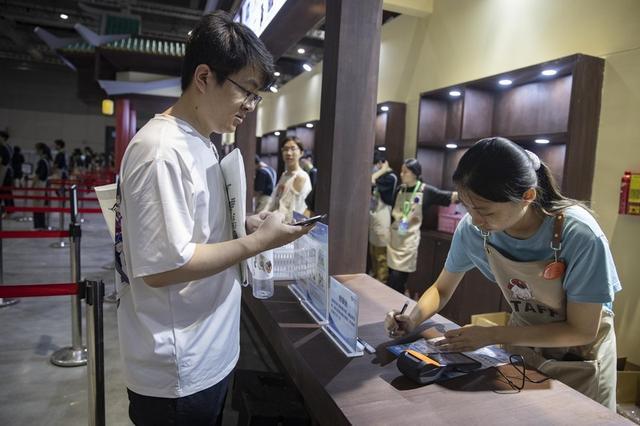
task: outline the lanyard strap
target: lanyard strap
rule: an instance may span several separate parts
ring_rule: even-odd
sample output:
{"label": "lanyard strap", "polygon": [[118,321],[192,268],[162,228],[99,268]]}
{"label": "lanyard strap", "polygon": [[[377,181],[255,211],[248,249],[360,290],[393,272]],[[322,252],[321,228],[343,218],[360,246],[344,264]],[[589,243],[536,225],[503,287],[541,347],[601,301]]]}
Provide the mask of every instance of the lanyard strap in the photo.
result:
{"label": "lanyard strap", "polygon": [[[419,189],[422,185],[422,182],[418,180],[414,188],[412,193],[411,198],[409,201],[405,200],[403,204],[403,208],[402,217],[403,219],[407,219],[409,214],[411,210],[411,204]],[[406,193],[406,188],[404,188],[402,192]]]}

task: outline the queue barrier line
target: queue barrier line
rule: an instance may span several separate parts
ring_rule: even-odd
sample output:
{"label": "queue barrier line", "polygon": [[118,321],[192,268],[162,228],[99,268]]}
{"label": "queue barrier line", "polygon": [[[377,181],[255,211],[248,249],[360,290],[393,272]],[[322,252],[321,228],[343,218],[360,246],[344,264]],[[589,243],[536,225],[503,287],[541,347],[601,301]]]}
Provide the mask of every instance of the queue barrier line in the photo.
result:
{"label": "queue barrier line", "polygon": [[[42,188],[24,187],[0,186],[0,191],[12,191],[35,192],[58,192],[64,189],[68,190],[69,188],[66,186],[61,186],[51,187],[53,186]],[[77,189],[77,193],[95,193],[94,189]]]}
{"label": "queue barrier line", "polygon": [[5,231],[0,231],[0,239],[18,239],[23,238],[27,239],[32,238],[67,238],[71,236],[70,232],[67,230],[44,230],[34,231],[12,230]]}
{"label": "queue barrier line", "polygon": [[[53,196],[41,195],[18,195],[0,194],[0,200],[7,199],[33,200],[59,201],[69,201],[70,197]],[[99,200],[94,197],[77,197],[78,201],[93,202],[98,202]]]}
{"label": "queue barrier line", "polygon": [[[8,213],[20,212],[29,213],[66,213],[70,214],[73,210],[71,208],[53,207],[42,207],[34,206],[30,207],[10,206],[6,206],[2,209]],[[102,210],[99,208],[78,208],[75,212],[86,214],[102,214]]]}
{"label": "queue barrier line", "polygon": [[28,284],[6,285],[0,286],[0,298],[15,298],[38,297],[55,296],[76,295],[80,294],[80,288],[77,283],[52,283],[48,284]]}

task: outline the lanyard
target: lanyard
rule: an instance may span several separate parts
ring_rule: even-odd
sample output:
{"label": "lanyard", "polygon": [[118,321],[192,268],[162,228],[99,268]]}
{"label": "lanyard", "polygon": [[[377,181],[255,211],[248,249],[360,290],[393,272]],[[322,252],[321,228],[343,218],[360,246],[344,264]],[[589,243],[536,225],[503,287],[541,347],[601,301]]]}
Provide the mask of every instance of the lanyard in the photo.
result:
{"label": "lanyard", "polygon": [[[403,206],[402,218],[406,220],[411,210],[411,204],[415,197],[418,191],[422,185],[422,183],[418,180],[413,190],[411,197],[411,199],[407,201],[407,200],[404,201]],[[406,188],[402,191],[406,193]]]}

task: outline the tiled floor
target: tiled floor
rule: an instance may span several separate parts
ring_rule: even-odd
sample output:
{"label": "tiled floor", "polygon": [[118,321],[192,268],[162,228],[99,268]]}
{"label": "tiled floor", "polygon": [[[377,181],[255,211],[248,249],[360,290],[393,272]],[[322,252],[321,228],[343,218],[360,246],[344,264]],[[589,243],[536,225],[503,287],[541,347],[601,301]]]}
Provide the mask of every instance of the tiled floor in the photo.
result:
{"label": "tiled floor", "polygon": [[[51,425],[88,425],[88,384],[85,367],[65,368],[54,366],[48,360],[57,348],[67,346],[71,343],[70,296],[21,299],[18,304],[0,309],[0,425],[22,426]],[[3,240],[4,284],[70,282],[69,249],[50,248],[51,240],[33,239]],[[131,425],[127,413],[128,404],[119,355],[115,304],[104,303],[105,377],[106,381],[106,416],[108,425]],[[114,271],[102,268],[112,261],[112,247],[106,225],[100,215],[88,215],[82,226],[82,275],[89,279],[104,280],[109,294],[113,289]],[[274,363],[266,358],[263,348],[254,346],[255,339],[249,339],[247,329],[243,326],[241,336],[241,357],[238,367],[269,371]],[[31,229],[32,223],[4,219],[2,229]],[[228,397],[224,424],[237,424],[238,413],[231,410]],[[49,223],[58,224],[57,216]]]}

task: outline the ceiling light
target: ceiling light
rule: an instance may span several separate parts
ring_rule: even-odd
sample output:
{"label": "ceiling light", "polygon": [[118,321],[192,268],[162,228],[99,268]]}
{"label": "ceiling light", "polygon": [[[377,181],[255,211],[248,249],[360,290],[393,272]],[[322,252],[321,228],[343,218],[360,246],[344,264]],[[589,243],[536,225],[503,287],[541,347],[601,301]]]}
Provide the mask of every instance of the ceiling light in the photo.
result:
{"label": "ceiling light", "polygon": [[66,14],[62,13],[59,15],[61,19],[66,20],[70,17]]}
{"label": "ceiling light", "polygon": [[457,97],[461,96],[461,92],[457,90],[453,90],[449,92],[449,95],[452,97]]}
{"label": "ceiling light", "polygon": [[304,70],[307,71],[311,71],[312,69],[312,68],[309,64],[305,63],[303,66]]}
{"label": "ceiling light", "polygon": [[279,131],[275,131],[274,134],[276,136],[280,136],[281,132]]}
{"label": "ceiling light", "polygon": [[188,31],[188,36],[191,36],[192,32],[192,30]]}
{"label": "ceiling light", "polygon": [[535,139],[535,143],[540,144],[546,144],[550,143],[550,140],[548,139]]}
{"label": "ceiling light", "polygon": [[282,74],[280,72],[276,71],[272,74],[276,77],[278,77]]}
{"label": "ceiling light", "polygon": [[303,48],[298,48],[297,51],[298,54],[303,54],[307,51]]}
{"label": "ceiling light", "polygon": [[385,112],[389,111],[389,106],[385,105],[384,105],[380,107],[381,111]]}
{"label": "ceiling light", "polygon": [[269,87],[270,91],[274,93],[278,93],[278,89],[277,86],[273,85]]}
{"label": "ceiling light", "polygon": [[500,79],[498,83],[503,86],[508,86],[512,84],[512,80],[508,79]]}
{"label": "ceiling light", "polygon": [[447,145],[446,143],[446,148],[451,149],[455,149],[459,146],[456,144],[452,143],[448,143]]}
{"label": "ceiling light", "polygon": [[382,146],[379,146],[378,148],[377,146],[377,150],[382,152],[386,151],[386,147]]}
{"label": "ceiling light", "polygon": [[541,72],[542,75],[547,76],[552,76],[557,74],[557,71],[553,69],[546,69]]}
{"label": "ceiling light", "polygon": [[313,123],[307,123],[306,126],[308,128],[312,128],[314,127]]}

